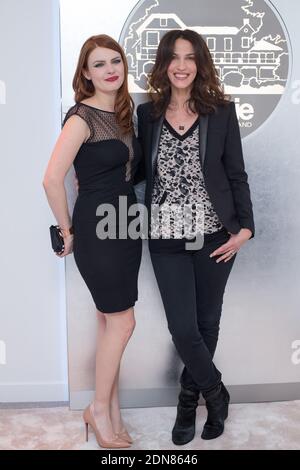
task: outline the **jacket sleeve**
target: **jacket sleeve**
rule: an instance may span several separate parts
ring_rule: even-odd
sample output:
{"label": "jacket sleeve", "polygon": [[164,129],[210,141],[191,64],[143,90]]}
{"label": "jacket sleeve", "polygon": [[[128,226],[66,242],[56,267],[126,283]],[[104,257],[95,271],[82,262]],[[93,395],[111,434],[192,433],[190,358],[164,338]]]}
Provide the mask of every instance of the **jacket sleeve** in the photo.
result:
{"label": "jacket sleeve", "polygon": [[230,113],[228,121],[227,133],[225,143],[223,158],[224,167],[230,184],[237,214],[241,228],[248,228],[252,233],[251,238],[254,237],[255,230],[252,205],[248,180],[248,176],[245,169],[239,125],[236,113],[234,102],[230,102]]}

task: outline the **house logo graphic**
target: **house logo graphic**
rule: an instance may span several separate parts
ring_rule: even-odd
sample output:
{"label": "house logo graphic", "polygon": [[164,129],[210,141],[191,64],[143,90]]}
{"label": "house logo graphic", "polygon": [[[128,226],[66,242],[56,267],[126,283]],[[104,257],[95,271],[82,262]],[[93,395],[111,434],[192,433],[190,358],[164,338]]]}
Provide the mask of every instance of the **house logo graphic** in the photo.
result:
{"label": "house logo graphic", "polygon": [[120,41],[124,48],[129,63],[129,88],[137,104],[146,100],[147,79],[155,60],[157,47],[163,35],[173,29],[191,29],[202,35],[206,42],[225,92],[229,94],[235,102],[242,136],[248,135],[261,126],[272,113],[277,105],[286,87],[289,71],[290,48],[287,40],[288,36],[279,14],[270,1],[261,0],[201,0],[141,0],[128,17],[121,32]]}

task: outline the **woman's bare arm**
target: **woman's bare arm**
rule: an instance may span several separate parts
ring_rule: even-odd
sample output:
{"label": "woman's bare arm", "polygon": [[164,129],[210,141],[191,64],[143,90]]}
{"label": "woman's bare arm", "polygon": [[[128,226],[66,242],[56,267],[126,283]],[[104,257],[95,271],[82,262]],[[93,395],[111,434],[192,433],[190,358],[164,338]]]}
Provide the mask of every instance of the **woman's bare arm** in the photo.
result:
{"label": "woman's bare arm", "polygon": [[43,184],[47,197],[50,206],[58,224],[63,229],[69,229],[71,223],[71,219],[68,208],[65,187],[64,183],[65,177],[71,166],[77,154],[80,147],[89,135],[89,130],[85,121],[77,115],[72,115],[65,124],[55,145],[43,179]]}

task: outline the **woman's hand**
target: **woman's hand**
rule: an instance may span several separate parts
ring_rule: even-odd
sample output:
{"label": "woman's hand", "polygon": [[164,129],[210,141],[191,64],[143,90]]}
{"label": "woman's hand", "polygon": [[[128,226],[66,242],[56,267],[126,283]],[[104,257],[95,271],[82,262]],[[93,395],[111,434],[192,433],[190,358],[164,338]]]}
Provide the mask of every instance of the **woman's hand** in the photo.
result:
{"label": "woman's hand", "polygon": [[247,242],[251,238],[252,234],[250,230],[246,228],[242,228],[238,234],[234,234],[230,233],[230,239],[226,243],[222,245],[216,250],[210,254],[211,258],[215,256],[220,256],[216,261],[217,263],[221,261],[227,262],[237,253],[243,244]]}
{"label": "woman's hand", "polygon": [[73,252],[73,240],[74,236],[71,234],[64,236],[64,251],[61,253],[56,253],[57,256],[61,258],[62,258]]}

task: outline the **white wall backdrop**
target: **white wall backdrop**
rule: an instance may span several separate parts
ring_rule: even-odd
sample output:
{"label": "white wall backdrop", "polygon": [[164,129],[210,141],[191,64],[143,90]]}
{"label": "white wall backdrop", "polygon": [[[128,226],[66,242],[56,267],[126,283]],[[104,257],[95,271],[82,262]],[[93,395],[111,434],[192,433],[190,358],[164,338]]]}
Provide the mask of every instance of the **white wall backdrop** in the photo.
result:
{"label": "white wall backdrop", "polygon": [[[60,130],[61,112],[59,20],[59,0],[0,0],[0,102],[0,150],[1,172],[0,197],[1,226],[0,237],[1,255],[0,286],[0,341],[6,352],[6,360],[0,364],[0,402],[60,401],[68,399],[67,380],[64,262],[56,258],[51,251],[48,227],[54,220],[49,210],[42,185],[44,171],[56,138]],[[1,92],[5,86],[5,96]]]}

